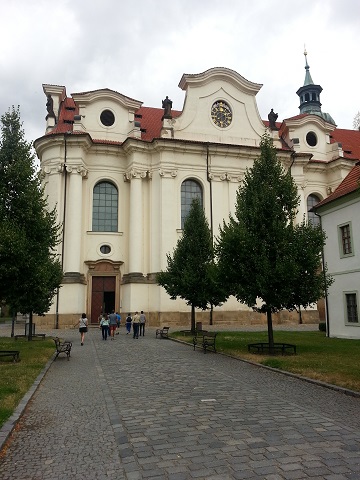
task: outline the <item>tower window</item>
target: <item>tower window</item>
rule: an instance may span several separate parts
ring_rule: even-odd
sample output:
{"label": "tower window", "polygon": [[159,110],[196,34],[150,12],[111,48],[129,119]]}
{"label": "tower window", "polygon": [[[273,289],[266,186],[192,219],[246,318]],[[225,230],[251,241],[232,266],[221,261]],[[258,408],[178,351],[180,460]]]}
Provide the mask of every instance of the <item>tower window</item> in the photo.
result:
{"label": "tower window", "polygon": [[306,141],[309,146],[314,147],[318,144],[316,143],[318,143],[316,134],[313,132],[311,131],[307,133],[306,137]]}

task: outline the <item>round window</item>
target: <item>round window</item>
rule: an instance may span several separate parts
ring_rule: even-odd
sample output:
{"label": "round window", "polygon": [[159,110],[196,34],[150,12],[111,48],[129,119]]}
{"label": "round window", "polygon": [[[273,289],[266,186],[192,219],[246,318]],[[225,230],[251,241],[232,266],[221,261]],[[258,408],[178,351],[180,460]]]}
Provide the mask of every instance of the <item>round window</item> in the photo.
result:
{"label": "round window", "polygon": [[109,254],[111,251],[111,247],[108,245],[102,245],[100,248],[100,252],[103,254]]}
{"label": "round window", "polygon": [[315,147],[317,144],[317,137],[315,133],[311,131],[309,132],[308,132],[306,136],[306,140],[309,146]]}
{"label": "round window", "polygon": [[115,121],[115,117],[113,113],[109,110],[105,110],[101,113],[100,118],[101,122],[104,126],[108,126],[108,127],[113,125]]}

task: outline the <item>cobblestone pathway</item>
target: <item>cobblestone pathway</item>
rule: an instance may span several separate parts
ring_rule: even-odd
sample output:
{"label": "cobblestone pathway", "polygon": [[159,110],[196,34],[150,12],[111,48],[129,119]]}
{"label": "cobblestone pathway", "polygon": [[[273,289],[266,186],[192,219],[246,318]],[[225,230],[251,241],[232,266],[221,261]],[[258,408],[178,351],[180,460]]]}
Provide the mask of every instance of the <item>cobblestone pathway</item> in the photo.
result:
{"label": "cobblestone pathway", "polygon": [[326,479],[331,480],[360,479],[360,398],[353,397],[227,357],[210,353],[206,355],[187,346],[164,339],[155,339],[154,329],[145,336],[135,340],[122,329],[114,341],[102,341],[99,331],[91,329],[82,348],[76,331],[61,332],[64,337],[74,341],[71,359],[60,357],[52,364],[28,406],[15,431],[3,449],[0,461],[0,480],[80,479],[173,480],[200,479],[218,480],[237,479]]}

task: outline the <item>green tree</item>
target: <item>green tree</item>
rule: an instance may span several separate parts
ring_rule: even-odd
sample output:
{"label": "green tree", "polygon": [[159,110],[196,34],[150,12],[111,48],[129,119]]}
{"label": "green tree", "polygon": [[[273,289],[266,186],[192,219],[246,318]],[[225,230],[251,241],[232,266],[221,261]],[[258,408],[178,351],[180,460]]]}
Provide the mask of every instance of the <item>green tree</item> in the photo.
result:
{"label": "green tree", "polygon": [[[19,108],[13,108],[1,116],[0,123],[1,134],[0,143],[0,298],[8,304],[13,310],[23,313],[30,313],[30,324],[33,313],[41,315],[47,312],[50,306],[54,295],[62,280],[62,268],[55,250],[59,241],[60,227],[56,222],[56,210],[49,211],[47,200],[44,195],[40,174],[36,172],[35,158],[30,144],[25,140],[21,122]],[[30,325],[30,340],[32,330]]]}
{"label": "green tree", "polygon": [[178,241],[172,256],[167,253],[167,269],[157,274],[157,283],[164,287],[172,299],[179,297],[185,299],[187,304],[191,306],[191,330],[195,332],[195,308],[206,310],[211,305],[218,305],[226,299],[226,295],[223,289],[219,284],[217,276],[218,271],[214,262],[214,253],[211,232],[203,210],[198,199],[194,199],[184,225],[183,235]]}
{"label": "green tree", "polygon": [[322,266],[322,261],[321,252],[326,240],[326,236],[320,226],[315,226],[304,221],[302,223],[294,226],[294,234],[295,240],[292,245],[293,255],[293,260],[295,264],[295,269],[293,281],[293,294],[288,309],[291,310],[295,304],[299,312],[300,323],[302,323],[300,306],[305,308],[315,303],[326,294],[326,290],[333,282],[333,278],[328,274],[326,265]]}
{"label": "green tree", "polygon": [[[251,169],[246,172],[243,185],[238,189],[235,217],[231,217],[228,224],[224,223],[221,229],[216,248],[220,276],[228,292],[257,312],[266,313],[268,330],[269,348],[273,349],[274,343],[272,321],[272,314],[283,309],[294,309],[299,305],[307,305],[314,302],[324,294],[324,280],[320,270],[321,264],[321,253],[324,242],[324,236],[319,234],[319,230],[303,225],[296,227],[294,222],[299,200],[296,186],[290,173],[285,171],[276,156],[276,150],[269,135],[264,135],[260,145],[261,153]],[[306,255],[301,255],[301,249],[306,249]]]}

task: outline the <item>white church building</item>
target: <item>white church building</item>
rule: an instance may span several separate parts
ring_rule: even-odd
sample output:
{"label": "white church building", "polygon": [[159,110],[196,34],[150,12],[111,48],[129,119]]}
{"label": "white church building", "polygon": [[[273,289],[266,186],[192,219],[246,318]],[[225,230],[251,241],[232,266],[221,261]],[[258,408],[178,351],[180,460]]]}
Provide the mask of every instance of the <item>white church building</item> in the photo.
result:
{"label": "white church building", "polygon": [[[285,169],[291,169],[301,201],[297,218],[300,222],[305,214],[313,223],[319,220],[309,209],[332,193],[356,163],[360,155],[360,132],[338,129],[330,115],[322,112],[320,100],[321,86],[313,83],[306,60],[304,85],[294,95],[294,117],[279,121],[273,111],[264,121],[259,114],[256,97],[262,85],[247,80],[235,71],[225,68],[212,68],[200,74],[183,74],[178,86],[186,93],[182,111],[172,109],[172,101],[166,97],[162,102],[162,108],[145,107],[140,101],[106,88],[68,95],[64,86],[44,84],[43,89],[47,99],[46,133],[34,142],[43,175],[50,208],[56,206],[59,223],[63,225],[62,241],[59,248],[64,274],[62,286],[47,316],[36,318],[36,323],[59,327],[73,325],[82,312],[86,312],[91,322],[97,323],[100,312],[115,310],[124,318],[129,311],[144,310],[150,325],[190,325],[190,309],[182,299],[171,300],[165,290],[156,283],[156,273],[166,268],[166,254],[172,252],[182,234],[182,227],[193,197],[199,196],[215,237],[221,224],[235,211],[236,192],[243,179],[245,171],[259,155],[259,146],[262,134],[269,132]],[[232,298],[213,310],[213,324],[232,323],[248,324],[265,322],[265,318]],[[274,322],[298,322],[297,312],[282,312],[274,317]],[[304,322],[317,322],[320,312],[316,309],[302,313]],[[209,323],[209,312],[197,312],[197,320]]]}

